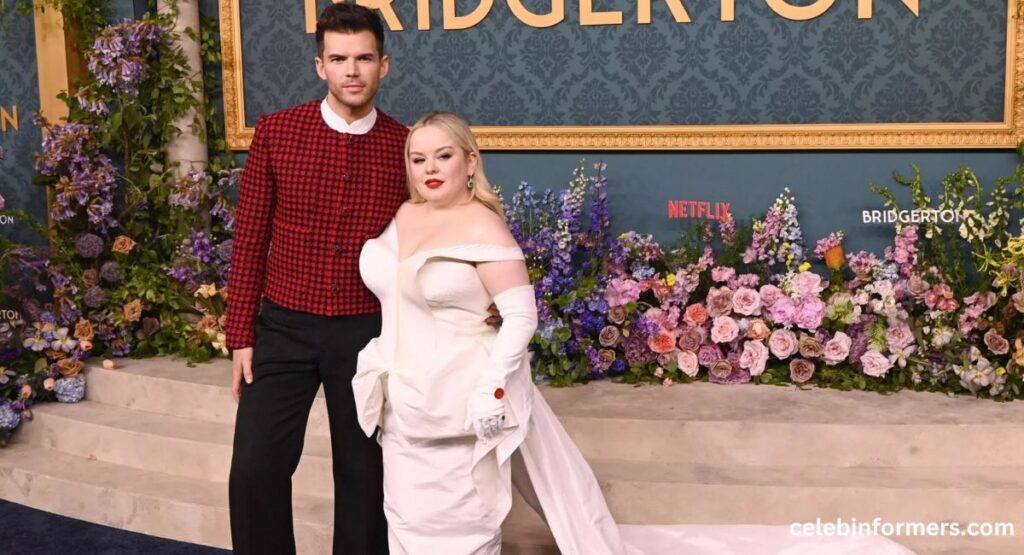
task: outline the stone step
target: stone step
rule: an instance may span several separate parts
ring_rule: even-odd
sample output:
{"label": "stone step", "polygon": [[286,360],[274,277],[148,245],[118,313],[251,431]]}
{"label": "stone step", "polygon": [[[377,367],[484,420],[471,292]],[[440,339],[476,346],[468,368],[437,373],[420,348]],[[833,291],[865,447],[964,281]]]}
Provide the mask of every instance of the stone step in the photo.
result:
{"label": "stone step", "polygon": [[[0,462],[0,497],[13,502],[91,522],[177,540],[229,549],[231,545],[226,483],[187,478],[80,457],[42,447],[18,443],[5,450]],[[297,548],[301,553],[322,554],[330,553],[332,503],[326,499],[296,494],[293,498]]]}
{"label": "stone step", "polygon": [[[79,457],[41,447],[19,443],[5,450],[0,462],[0,498],[35,508],[95,523],[166,538],[227,549],[231,548],[230,531],[226,483],[186,478]],[[297,550],[300,555],[326,555],[331,553],[333,506],[329,499],[294,493],[293,498],[294,522]],[[511,555],[558,555],[551,536],[534,514],[526,526],[513,524],[506,532],[502,552]]]}
{"label": "stone step", "polygon": [[[19,431],[18,440],[23,443],[52,449],[84,458],[198,480],[227,481],[231,463],[233,428],[231,424],[195,420],[85,401],[77,404],[48,403],[35,405],[33,420]],[[332,482],[331,449],[329,438],[307,434],[302,458],[293,478],[294,491],[313,496],[329,496]]]}
{"label": "stone step", "polygon": [[[233,425],[237,407],[231,393],[231,361],[218,359],[190,367],[184,360],[169,358],[147,359],[118,361],[120,368],[113,370],[105,369],[98,364],[90,364],[86,369],[87,384],[86,399],[105,404],[179,417]],[[329,437],[329,428],[322,388],[314,400],[307,429],[310,435]]]}
{"label": "stone step", "polygon": [[[543,394],[584,454],[589,458],[773,466],[914,466],[953,467],[998,466],[1024,467],[1024,403],[1004,403],[927,393],[905,392],[885,396],[873,393],[763,386],[724,386],[701,383],[671,387],[633,387],[605,382],[570,388],[542,388]],[[125,362],[123,369],[111,371],[94,366],[89,369],[87,398],[106,404],[227,424],[233,423],[235,406],[230,394],[230,366],[226,360],[191,367],[170,359],[152,359]],[[329,436],[324,398],[315,399],[307,433],[314,436]]]}
{"label": "stone step", "polygon": [[[1024,531],[1024,510],[1024,476],[1016,469],[1003,466],[935,469],[930,467],[763,467],[739,465],[725,461],[714,464],[595,459],[591,463],[616,517],[622,524],[677,523],[708,524],[779,524],[841,518],[869,521],[877,517],[887,521],[956,522],[1011,522]],[[39,404],[34,421],[18,439],[19,444],[52,449],[89,460],[198,481],[224,483],[230,463],[230,425],[188,420],[88,402],[75,405]],[[310,437],[294,481],[296,494],[330,500],[332,482],[329,443],[322,438]],[[518,529],[515,537],[533,538],[536,532]],[[990,539],[986,544],[1006,543],[1005,539]]]}

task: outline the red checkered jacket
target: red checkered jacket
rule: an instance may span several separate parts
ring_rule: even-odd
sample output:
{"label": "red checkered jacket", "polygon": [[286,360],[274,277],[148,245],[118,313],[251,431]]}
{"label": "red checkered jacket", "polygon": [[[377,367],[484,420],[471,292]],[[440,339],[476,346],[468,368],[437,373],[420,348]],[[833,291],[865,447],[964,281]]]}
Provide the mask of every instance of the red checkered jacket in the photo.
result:
{"label": "red checkered jacket", "polygon": [[350,135],[333,130],[323,121],[318,100],[259,118],[242,178],[237,209],[229,283],[226,331],[228,347],[234,349],[254,346],[255,322],[263,295],[288,309],[321,315],[344,315],[380,312],[379,302],[363,283],[358,270],[358,257],[365,241],[380,234],[408,196],[404,159],[404,144],[408,128],[380,111],[373,127],[366,135]]}

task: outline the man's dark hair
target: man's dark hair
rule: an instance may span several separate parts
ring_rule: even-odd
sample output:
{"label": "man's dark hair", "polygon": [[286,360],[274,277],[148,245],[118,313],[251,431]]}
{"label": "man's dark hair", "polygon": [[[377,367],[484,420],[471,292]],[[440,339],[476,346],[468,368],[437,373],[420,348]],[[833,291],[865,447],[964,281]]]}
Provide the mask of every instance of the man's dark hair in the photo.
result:
{"label": "man's dark hair", "polygon": [[322,57],[324,50],[324,34],[329,31],[352,34],[364,31],[371,31],[376,38],[379,57],[384,55],[384,35],[383,24],[379,15],[376,11],[357,4],[350,4],[346,2],[332,4],[324,9],[317,20],[316,33],[316,39],[318,50],[318,55]]}

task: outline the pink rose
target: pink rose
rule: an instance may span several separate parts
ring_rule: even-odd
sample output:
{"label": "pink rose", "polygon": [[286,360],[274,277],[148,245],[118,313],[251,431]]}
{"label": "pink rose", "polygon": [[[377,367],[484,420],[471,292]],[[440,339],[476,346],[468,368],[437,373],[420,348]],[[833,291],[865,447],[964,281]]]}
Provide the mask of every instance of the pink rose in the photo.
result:
{"label": "pink rose", "polygon": [[608,349],[601,349],[598,353],[599,358],[602,369],[606,369],[615,361],[616,357],[615,351]]}
{"label": "pink rose", "polygon": [[819,295],[823,289],[822,282],[822,278],[813,272],[805,271],[797,274],[792,278],[791,285],[794,292],[800,297],[815,297]]}
{"label": "pink rose", "polygon": [[620,306],[615,306],[610,308],[608,315],[608,320],[612,323],[621,325],[625,322],[627,314],[624,307]]}
{"label": "pink rose", "polygon": [[685,329],[680,336],[678,343],[679,349],[686,351],[691,351],[696,352],[704,342],[706,339],[707,333],[704,327],[691,327]]}
{"label": "pink rose", "polygon": [[835,365],[845,361],[848,356],[852,344],[852,340],[848,335],[843,332],[838,332],[824,345],[823,356],[827,364],[831,365]]}
{"label": "pink rose", "polygon": [[699,367],[697,355],[691,351],[680,351],[677,355],[677,364],[680,371],[692,378],[696,377],[699,372]]}
{"label": "pink rose", "polygon": [[707,310],[709,315],[713,317],[725,316],[730,314],[732,310],[732,303],[733,291],[726,287],[717,288],[712,287],[708,293],[707,302],[708,306]]}
{"label": "pink rose", "polygon": [[769,356],[769,350],[761,341],[745,341],[744,348],[739,363],[740,367],[747,369],[753,377],[760,375],[764,372],[767,360]]}
{"label": "pink rose", "polygon": [[796,358],[790,362],[790,378],[795,383],[805,383],[810,380],[813,375],[815,370],[815,366],[813,362],[800,358]]}
{"label": "pink rose", "polygon": [[763,319],[754,319],[748,324],[747,333],[747,337],[754,340],[758,340],[758,341],[767,339],[770,335],[771,331]]}
{"label": "pink rose", "polygon": [[826,305],[819,297],[803,297],[797,305],[793,322],[798,326],[813,332],[819,328],[826,313]]}
{"label": "pink rose", "polygon": [[763,306],[770,308],[781,298],[785,297],[785,294],[776,286],[768,284],[761,287],[760,290],[760,296]]}
{"label": "pink rose", "polygon": [[921,298],[927,293],[930,288],[930,283],[924,279],[921,275],[914,273],[909,278],[907,287],[910,294],[916,298]]}
{"label": "pink rose", "polygon": [[735,271],[732,267],[719,266],[712,269],[712,280],[716,282],[727,282],[735,276]]}
{"label": "pink rose", "polygon": [[620,332],[617,327],[609,325],[604,327],[599,334],[599,343],[605,347],[612,347],[617,343],[620,337]]}
{"label": "pink rose", "polygon": [[891,350],[899,350],[904,348],[913,343],[915,339],[911,329],[904,321],[894,320],[890,324],[886,334],[886,342]]}
{"label": "pink rose", "polygon": [[996,355],[1003,355],[1008,353],[1009,349],[1009,342],[1004,337],[997,333],[994,328],[990,328],[984,335],[984,342],[991,352]]}
{"label": "pink rose", "polygon": [[727,343],[732,341],[738,336],[739,330],[737,322],[732,317],[726,316],[715,317],[711,330],[711,337],[713,342],[720,343]]}
{"label": "pink rose", "polygon": [[[653,322],[658,324],[661,327],[667,330],[671,330],[673,326],[669,325],[671,314],[665,311],[660,308],[654,307],[644,313],[644,317]],[[678,313],[675,314],[678,318]]]}
{"label": "pink rose", "polygon": [[708,315],[703,305],[699,303],[695,303],[688,306],[685,311],[683,319],[685,323],[691,326],[699,326],[708,320]]}
{"label": "pink rose", "polygon": [[737,313],[745,315],[756,315],[760,313],[761,301],[759,294],[753,289],[745,287],[740,287],[733,295],[733,308]]}
{"label": "pink rose", "polygon": [[880,378],[885,376],[892,365],[888,358],[877,350],[871,349],[861,356],[860,360],[864,374],[874,377]]}
{"label": "pink rose", "polygon": [[709,370],[709,374],[713,377],[719,380],[725,380],[729,377],[733,370],[733,366],[728,359],[723,358],[716,361],[712,364]]}
{"label": "pink rose", "polygon": [[663,328],[659,328],[657,332],[649,336],[647,340],[648,347],[655,353],[665,353],[672,352],[675,348],[675,340],[674,336]]}
{"label": "pink rose", "polygon": [[1019,291],[1011,296],[1013,305],[1018,312],[1024,313],[1024,291]]}
{"label": "pink rose", "polygon": [[783,329],[773,331],[769,339],[769,346],[772,354],[780,360],[784,360],[797,351],[798,346],[798,342],[795,334],[791,331]]}

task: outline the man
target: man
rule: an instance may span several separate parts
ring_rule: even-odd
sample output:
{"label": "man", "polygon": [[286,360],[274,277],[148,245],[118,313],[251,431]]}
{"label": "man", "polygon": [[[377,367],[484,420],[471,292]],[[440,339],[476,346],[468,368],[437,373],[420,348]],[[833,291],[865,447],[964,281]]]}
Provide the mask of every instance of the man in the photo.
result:
{"label": "man", "polygon": [[316,71],[327,84],[328,97],[266,116],[258,120],[239,194],[227,326],[227,344],[233,351],[233,392],[238,405],[229,489],[234,553],[294,554],[290,479],[299,461],[310,407],[322,382],[329,412],[335,483],[334,554],[387,554],[387,532],[383,509],[381,452],[376,441],[363,435],[356,420],[351,383],[359,350],[380,333],[380,304],[359,279],[358,259],[363,242],[380,234],[407,196],[404,156],[405,126],[374,108],[374,97],[390,63],[383,51],[383,25],[375,11],[342,2],[326,8],[318,19]]}

